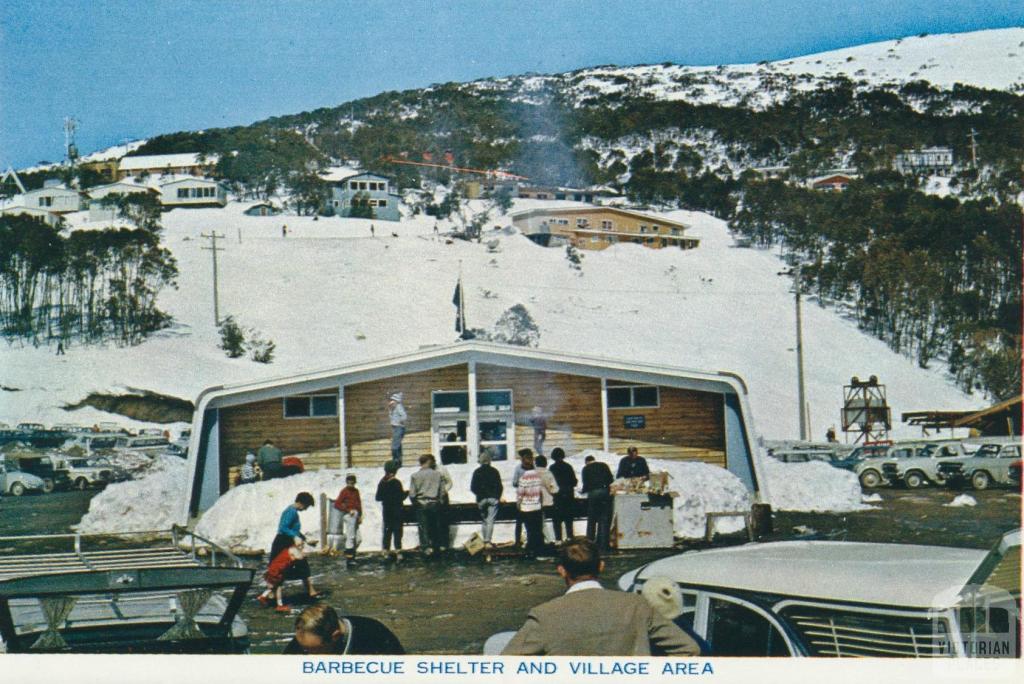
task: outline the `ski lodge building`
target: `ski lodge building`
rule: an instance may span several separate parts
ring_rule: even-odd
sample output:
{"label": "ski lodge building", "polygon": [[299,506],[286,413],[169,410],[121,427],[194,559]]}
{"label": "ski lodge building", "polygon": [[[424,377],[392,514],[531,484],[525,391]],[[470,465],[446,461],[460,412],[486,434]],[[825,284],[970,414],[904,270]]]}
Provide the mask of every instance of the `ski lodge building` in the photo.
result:
{"label": "ski lodge building", "polygon": [[545,246],[552,246],[567,243],[584,250],[602,250],[616,243],[636,243],[655,249],[670,247],[690,250],[699,246],[699,238],[686,235],[687,225],[661,217],[612,207],[592,207],[582,206],[563,208],[538,208],[515,213],[511,215],[513,225],[531,239]]}
{"label": "ski lodge building", "polygon": [[189,477],[185,517],[205,511],[228,489],[246,454],[269,439],[287,455],[300,455],[307,469],[381,465],[390,458],[391,429],[387,404],[389,396],[401,392],[408,417],[403,445],[403,469],[415,468],[418,455],[429,452],[439,456],[441,448],[460,450],[466,462],[475,464],[480,451],[486,448],[495,460],[512,459],[519,448],[534,446],[530,419],[538,406],[547,423],[545,451],[561,446],[570,456],[588,448],[619,452],[634,444],[645,457],[700,461],[724,467],[739,477],[756,497],[763,483],[745,383],[733,373],[709,372],[472,341],[465,341],[327,370],[238,385],[209,387],[197,397],[189,450]]}

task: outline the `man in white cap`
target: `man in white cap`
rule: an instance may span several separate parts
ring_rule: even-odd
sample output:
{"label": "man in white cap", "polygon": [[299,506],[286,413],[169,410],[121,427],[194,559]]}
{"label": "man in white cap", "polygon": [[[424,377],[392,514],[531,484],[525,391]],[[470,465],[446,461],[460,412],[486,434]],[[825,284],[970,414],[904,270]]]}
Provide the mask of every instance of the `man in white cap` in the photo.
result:
{"label": "man in white cap", "polygon": [[407,413],[402,403],[403,395],[400,391],[390,395],[388,405],[389,419],[392,430],[391,452],[392,458],[400,467],[402,463],[402,442],[406,429]]}
{"label": "man in white cap", "polygon": [[[710,647],[708,643],[693,631],[692,625],[694,616],[694,609],[684,612],[684,608],[682,594],[677,583],[666,577],[658,576],[646,580],[641,590],[641,595],[655,611],[680,628],[697,643],[700,648],[700,655],[710,655]],[[652,655],[665,655],[658,652],[658,648],[652,648]]]}

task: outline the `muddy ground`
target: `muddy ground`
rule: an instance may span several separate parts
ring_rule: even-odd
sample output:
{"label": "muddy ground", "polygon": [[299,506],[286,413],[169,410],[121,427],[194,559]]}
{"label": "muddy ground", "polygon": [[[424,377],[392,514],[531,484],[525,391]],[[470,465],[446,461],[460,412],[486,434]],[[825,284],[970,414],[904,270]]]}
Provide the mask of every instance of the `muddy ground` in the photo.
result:
{"label": "muddy ground", "polygon": [[[519,628],[531,606],[559,595],[565,588],[554,573],[554,562],[496,558],[490,565],[459,552],[449,559],[426,562],[412,554],[400,567],[386,567],[377,556],[361,556],[355,569],[347,570],[339,559],[312,556],[311,565],[317,587],[329,591],[328,601],[344,613],[371,616],[390,626],[410,653],[479,654],[485,639],[495,632]],[[973,507],[946,507],[958,493],[943,489],[908,490],[877,490],[883,500],[871,510],[848,514],[776,512],[773,517],[774,532],[769,539],[803,537],[990,548],[1002,533],[1020,524],[1021,495],[1004,490],[968,492],[978,503]],[[5,497],[0,502],[0,535],[67,532],[86,510],[93,492],[62,492],[47,496]],[[259,590],[255,586],[241,612],[249,624],[253,652],[278,653],[290,638],[294,617],[303,606],[301,587],[290,583],[285,594],[294,607],[288,615],[262,608],[254,599]],[[654,559],[702,545],[686,544],[681,549],[616,553],[609,558],[606,575],[610,584],[626,571]],[[0,543],[0,553],[32,552],[31,544]],[[742,534],[716,539],[716,544],[744,543]],[[245,561],[262,574],[264,560],[252,558]],[[412,529],[407,530],[407,541],[416,538]]]}

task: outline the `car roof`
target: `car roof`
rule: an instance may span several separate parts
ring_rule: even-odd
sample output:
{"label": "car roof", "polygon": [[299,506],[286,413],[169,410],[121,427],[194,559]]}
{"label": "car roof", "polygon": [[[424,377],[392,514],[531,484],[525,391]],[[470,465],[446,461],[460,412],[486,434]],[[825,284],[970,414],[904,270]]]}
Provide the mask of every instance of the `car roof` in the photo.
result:
{"label": "car roof", "polygon": [[826,541],[787,541],[750,544],[734,547],[684,553],[652,562],[638,573],[637,579],[666,576],[681,584],[727,588],[804,598],[922,608],[934,607],[940,596],[956,595],[988,553],[982,550],[916,545]]}

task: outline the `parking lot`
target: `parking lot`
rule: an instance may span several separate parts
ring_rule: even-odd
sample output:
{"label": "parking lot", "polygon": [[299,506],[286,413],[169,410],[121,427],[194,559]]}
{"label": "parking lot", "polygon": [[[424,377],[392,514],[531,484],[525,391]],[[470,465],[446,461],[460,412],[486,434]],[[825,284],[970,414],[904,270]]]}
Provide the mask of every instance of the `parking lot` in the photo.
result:
{"label": "parking lot", "polygon": [[[497,558],[490,565],[459,552],[449,560],[425,562],[413,555],[400,568],[385,568],[378,556],[361,556],[355,569],[347,570],[340,559],[312,555],[311,565],[317,587],[329,591],[328,601],[344,613],[371,616],[389,625],[410,652],[479,654],[485,639],[494,632],[520,627],[531,606],[557,596],[565,587],[554,573],[554,562]],[[973,507],[947,507],[959,492],[938,488],[911,490],[876,489],[883,500],[871,510],[848,514],[775,512],[773,540],[800,537],[989,548],[1002,533],[1020,524],[1020,494],[1006,490],[968,491],[978,504]],[[6,497],[0,503],[0,535],[67,532],[86,510],[94,491],[75,491],[42,496]],[[301,607],[299,585],[289,585],[286,593],[296,604],[289,615],[263,608],[255,601],[255,587],[241,612],[249,624],[253,652],[278,653],[290,637],[295,615]],[[609,557],[606,578],[610,584],[624,572],[648,561],[700,545],[693,542],[673,551],[620,552]],[[264,568],[262,559],[250,558],[246,562],[257,571],[257,583]],[[16,548],[3,543],[0,553],[32,551],[23,544]],[[743,534],[715,540],[722,544],[743,543]]]}

